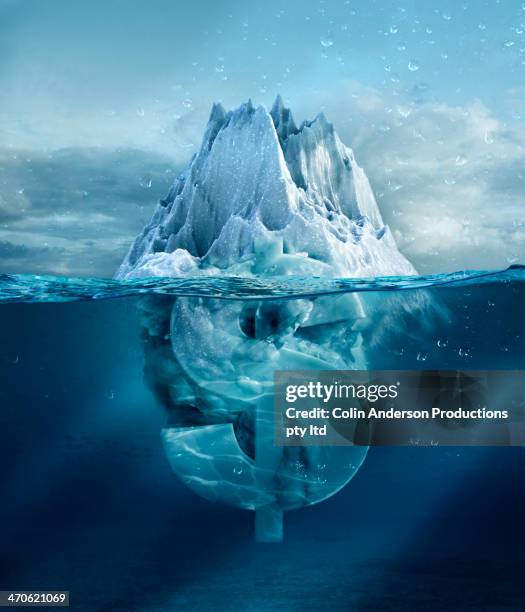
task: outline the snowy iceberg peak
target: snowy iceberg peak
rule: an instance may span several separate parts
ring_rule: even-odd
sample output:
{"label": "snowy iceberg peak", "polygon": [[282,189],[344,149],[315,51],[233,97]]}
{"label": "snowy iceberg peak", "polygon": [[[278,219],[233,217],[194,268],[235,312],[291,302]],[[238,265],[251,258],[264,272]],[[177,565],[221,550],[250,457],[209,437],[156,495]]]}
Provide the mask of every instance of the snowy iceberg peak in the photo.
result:
{"label": "snowy iceberg peak", "polygon": [[279,93],[276,98],[271,110],[270,115],[272,119],[282,147],[284,143],[291,134],[296,134],[298,130],[294,121],[291,110],[285,107],[282,98]]}
{"label": "snowy iceberg peak", "polygon": [[304,190],[320,205],[324,204],[330,208],[340,210],[351,218],[366,216],[377,229],[384,225],[369,182],[363,170],[357,164],[352,150],[344,145],[339,138],[332,124],[326,120],[324,113],[320,113],[311,121],[305,121],[297,129],[291,110],[284,107],[282,97],[278,95],[270,113],[275,126],[290,174],[296,186]]}
{"label": "snowy iceberg peak", "polygon": [[345,146],[323,114],[297,127],[291,111],[278,96],[269,113],[264,106],[254,106],[251,100],[228,112],[218,103],[213,105],[200,149],[191,161],[187,170],[175,182],[166,198],[160,202],[150,223],[136,239],[118,273],[120,277],[155,275],[171,276],[186,273],[192,268],[227,268],[244,260],[275,243],[287,255],[302,254],[312,265],[300,266],[286,273],[316,273],[349,276],[413,273],[413,268],[399,252],[388,230],[384,225],[366,174],[356,163],[352,150]]}

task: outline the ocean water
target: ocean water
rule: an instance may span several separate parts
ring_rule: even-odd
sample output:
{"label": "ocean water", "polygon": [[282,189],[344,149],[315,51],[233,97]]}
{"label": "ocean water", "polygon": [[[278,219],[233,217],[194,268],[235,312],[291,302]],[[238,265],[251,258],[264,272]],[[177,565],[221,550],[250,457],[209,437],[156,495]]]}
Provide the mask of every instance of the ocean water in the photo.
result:
{"label": "ocean water", "polygon": [[277,544],[254,543],[252,513],[212,503],[191,492],[171,471],[161,443],[160,432],[170,417],[144,380],[145,359],[140,304],[146,297],[164,300],[199,298],[247,303],[319,297],[332,300],[342,293],[369,293],[379,303],[410,306],[414,298],[438,305],[436,315],[427,320],[414,315],[381,320],[389,341],[369,342],[370,366],[376,369],[525,369],[525,335],[523,317],[525,298],[525,268],[516,266],[504,271],[472,271],[426,277],[367,279],[244,279],[234,278],[152,279],[128,281],[9,275],[0,276],[0,589],[69,589],[72,609],[85,611],[236,610],[524,610],[525,531],[525,448],[371,448],[360,470],[344,489],[323,503],[285,514],[284,542]]}

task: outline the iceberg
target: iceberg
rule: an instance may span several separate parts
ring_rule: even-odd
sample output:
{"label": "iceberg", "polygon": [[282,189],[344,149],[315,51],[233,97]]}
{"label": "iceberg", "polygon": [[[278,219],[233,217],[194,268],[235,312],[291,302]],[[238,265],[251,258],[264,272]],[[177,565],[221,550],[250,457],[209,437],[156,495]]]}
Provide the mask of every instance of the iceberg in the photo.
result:
{"label": "iceberg", "polygon": [[[323,501],[345,486],[363,463],[368,447],[276,447],[273,443],[273,375],[276,370],[368,369],[363,333],[378,307],[373,298],[349,294],[290,300],[234,301],[198,298],[144,297],[140,303],[147,383],[168,412],[168,424],[161,434],[170,465],[189,487],[206,498],[255,511],[256,539],[277,542],[282,538],[282,512]],[[130,279],[157,276],[295,276],[362,277],[415,274],[412,264],[399,252],[389,228],[384,224],[367,176],[323,114],[298,126],[279,95],[270,111],[250,101],[227,113],[219,103],[213,106],[200,149],[158,205],[150,222],[135,240],[118,271],[117,278]]]}
{"label": "iceberg", "polygon": [[[278,96],[270,112],[249,102],[227,113],[220,104],[214,104],[199,152],[194,156],[187,170],[176,180],[165,199],[161,200],[150,222],[136,239],[117,274],[118,278],[134,278],[148,276],[171,276],[216,269],[230,273],[255,272],[279,274],[317,274],[337,276],[371,276],[415,273],[414,268],[398,250],[388,227],[384,225],[367,176],[357,163],[352,150],[345,146],[323,114],[297,128],[290,112]],[[233,265],[246,260],[253,264],[250,271],[246,265],[230,270]],[[266,260],[254,266],[254,255]]]}

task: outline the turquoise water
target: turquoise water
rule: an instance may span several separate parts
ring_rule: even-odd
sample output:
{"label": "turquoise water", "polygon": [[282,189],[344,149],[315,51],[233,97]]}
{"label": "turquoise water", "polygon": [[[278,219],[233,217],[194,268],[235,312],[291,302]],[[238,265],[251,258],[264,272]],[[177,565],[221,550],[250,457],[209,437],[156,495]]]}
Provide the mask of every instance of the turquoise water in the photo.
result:
{"label": "turquoise water", "polygon": [[450,273],[421,276],[396,276],[369,278],[326,278],[280,277],[274,278],[212,277],[153,278],[129,280],[32,275],[0,274],[0,303],[21,302],[54,302],[108,299],[153,294],[186,297],[205,297],[219,299],[254,300],[311,297],[352,292],[395,291],[435,288],[445,286],[458,287],[491,283],[507,283],[523,281],[525,277],[525,266],[514,265],[504,270],[459,271]]}

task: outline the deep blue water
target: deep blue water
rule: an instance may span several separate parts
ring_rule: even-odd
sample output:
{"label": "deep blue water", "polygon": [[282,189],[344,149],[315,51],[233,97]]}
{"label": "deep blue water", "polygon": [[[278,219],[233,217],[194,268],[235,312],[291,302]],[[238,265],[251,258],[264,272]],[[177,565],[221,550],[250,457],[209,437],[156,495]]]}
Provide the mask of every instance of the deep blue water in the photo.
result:
{"label": "deep blue water", "polygon": [[408,297],[415,289],[440,302],[447,315],[426,326],[413,321],[386,349],[371,351],[374,368],[421,369],[444,368],[481,369],[525,369],[525,335],[524,331],[525,275],[520,267],[502,273],[464,273],[430,278],[353,281],[292,279],[269,282],[234,279],[166,280],[120,283],[114,281],[3,276],[0,283],[0,377],[0,589],[69,589],[74,610],[378,610],[524,610],[525,561],[525,448],[372,448],[352,482],[327,502],[287,514],[283,544],[254,544],[251,513],[213,504],[192,494],[171,472],[160,443],[160,430],[167,418],[143,382],[143,359],[137,303],[143,291],[246,299],[289,298],[295,295],[362,290]]}

